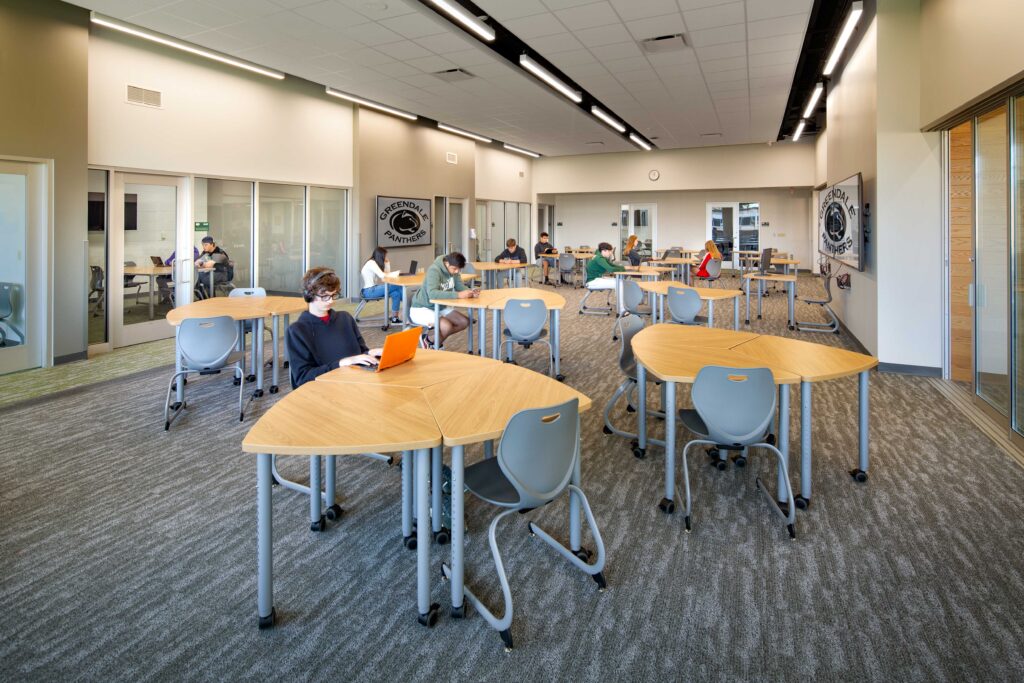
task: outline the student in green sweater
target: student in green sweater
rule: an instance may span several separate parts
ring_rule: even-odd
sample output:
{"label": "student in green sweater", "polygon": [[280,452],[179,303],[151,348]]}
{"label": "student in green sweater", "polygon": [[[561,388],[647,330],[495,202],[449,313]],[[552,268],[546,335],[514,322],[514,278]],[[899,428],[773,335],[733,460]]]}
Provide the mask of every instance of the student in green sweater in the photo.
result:
{"label": "student in green sweater", "polygon": [[624,267],[612,264],[610,260],[613,255],[613,246],[606,242],[601,242],[594,257],[588,260],[586,268],[586,287],[591,290],[613,290],[616,286],[615,277],[607,274],[626,270]]}
{"label": "student in green sweater", "polygon": [[[479,291],[467,288],[461,279],[460,272],[466,263],[465,256],[457,251],[436,259],[426,271],[423,285],[415,293],[410,303],[409,317],[413,323],[426,329],[434,326],[434,306],[430,301],[434,299],[461,299],[479,296]],[[439,323],[439,343],[443,344],[444,340],[452,334],[462,331],[468,326],[469,320],[464,314],[449,307],[441,308]],[[434,343],[425,332],[421,339],[421,346],[428,347]]]}

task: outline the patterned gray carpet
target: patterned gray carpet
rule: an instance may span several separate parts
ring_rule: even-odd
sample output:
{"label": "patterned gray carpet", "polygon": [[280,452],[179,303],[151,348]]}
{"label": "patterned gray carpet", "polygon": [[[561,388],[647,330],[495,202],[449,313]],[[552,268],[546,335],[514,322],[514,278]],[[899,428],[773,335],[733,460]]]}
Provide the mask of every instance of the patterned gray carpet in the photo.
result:
{"label": "patterned gray carpet", "polygon": [[[278,397],[265,396],[237,423],[229,381],[217,376],[189,384],[191,410],[165,434],[161,415],[167,368],[0,409],[0,605],[0,677],[9,680],[352,680],[1020,680],[1024,675],[1024,569],[1024,472],[920,378],[875,374],[872,378],[872,466],[867,484],[855,484],[846,473],[856,460],[856,382],[852,378],[819,385],[814,394],[815,487],[812,508],[799,516],[795,543],[753,488],[756,475],[774,476],[769,458],[755,457],[747,468],[717,472],[700,458],[690,464],[695,497],[694,532],[686,536],[680,516],[658,512],[664,459],[656,447],[643,462],[633,458],[625,441],[601,434],[601,409],[619,381],[610,319],[576,315],[579,292],[561,289],[570,300],[563,323],[563,370],[571,384],[595,399],[595,409],[584,415],[583,478],[608,548],[608,591],[600,595],[592,582],[526,534],[523,518],[515,517],[498,530],[515,597],[514,652],[505,654],[497,636],[473,610],[463,622],[443,616],[432,631],[415,623],[415,555],[400,544],[399,469],[362,458],[342,459],[338,474],[346,516],[319,536],[308,531],[306,499],[278,488],[274,494],[277,628],[258,632],[255,617],[255,466],[238,446],[246,430]],[[469,499],[468,507],[467,582],[496,605],[499,595],[485,537],[492,510]],[[784,296],[772,295],[757,330],[787,335]],[[567,515],[564,502],[531,515],[561,536]],[[544,367],[543,353],[533,349],[517,356],[528,367]],[[303,479],[306,460],[285,460],[284,472]],[[842,336],[804,335],[814,342],[849,345]],[[437,581],[433,599],[445,605],[448,585]],[[798,318],[818,315],[798,305]],[[797,411],[791,431],[798,445]]]}

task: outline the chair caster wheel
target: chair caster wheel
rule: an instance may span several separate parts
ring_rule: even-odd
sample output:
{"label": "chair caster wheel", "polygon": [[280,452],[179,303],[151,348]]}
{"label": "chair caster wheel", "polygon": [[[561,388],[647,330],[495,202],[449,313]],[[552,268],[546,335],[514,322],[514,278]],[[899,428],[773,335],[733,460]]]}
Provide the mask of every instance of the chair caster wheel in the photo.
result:
{"label": "chair caster wheel", "polygon": [[389,328],[389,326],[385,325],[380,328],[382,332],[383,331],[387,331]]}
{"label": "chair caster wheel", "polygon": [[287,360],[283,361],[282,366],[284,368],[288,368],[289,366],[289,362],[290,361]]}
{"label": "chair caster wheel", "polygon": [[673,514],[675,509],[674,501],[667,498],[664,498],[659,502],[658,507],[663,513],[668,514]]}
{"label": "chair caster wheel", "polygon": [[613,431],[606,424],[603,428],[603,433],[607,435],[609,435],[613,434]]}
{"label": "chair caster wheel", "polygon": [[272,607],[270,614],[266,616],[258,616],[258,629],[263,630],[268,629],[273,627],[276,619],[276,610]]}
{"label": "chair caster wheel", "polygon": [[454,619],[461,619],[465,618],[465,604],[458,607],[452,606],[450,609],[450,617]]}
{"label": "chair caster wheel", "polygon": [[795,498],[795,504],[798,509],[808,509],[810,505],[810,500],[803,497],[798,494]]}
{"label": "chair caster wheel", "polygon": [[600,592],[604,592],[607,587],[607,583],[602,571],[592,575],[592,579],[597,583],[599,593]]}
{"label": "chair caster wheel", "polygon": [[252,383],[256,381],[256,375],[254,374],[250,374],[246,376],[246,381],[250,383]]}
{"label": "chair caster wheel", "polygon": [[279,386],[275,385],[271,385],[269,388],[269,393],[271,394],[275,394],[279,393]]}
{"label": "chair caster wheel", "polygon": [[510,652],[513,648],[513,640],[509,629],[505,629],[507,630],[500,631],[499,634],[504,644],[506,652]]}
{"label": "chair caster wheel", "polygon": [[443,528],[433,533],[433,538],[435,543],[439,545],[446,545],[450,543],[450,532],[448,529],[441,527]]}
{"label": "chair caster wheel", "polygon": [[636,408],[635,408],[631,405],[627,405],[626,410],[627,413],[634,413],[636,412]]}
{"label": "chair caster wheel", "polygon": [[261,389],[255,389],[252,395],[255,398],[261,398],[264,394],[263,390]]}
{"label": "chair caster wheel", "polygon": [[168,422],[165,422],[165,431],[169,431],[170,424],[169,420]]}
{"label": "chair caster wheel", "polygon": [[850,473],[854,480],[860,483],[866,482],[868,477],[866,472],[858,468],[854,468],[856,469],[851,470]]}
{"label": "chair caster wheel", "polygon": [[234,378],[233,379],[233,385],[238,387],[241,383],[241,378],[236,377]]}
{"label": "chair caster wheel", "polygon": [[735,466],[739,468],[744,468],[748,460],[743,456],[741,455],[736,457],[733,461]]}
{"label": "chair caster wheel", "polygon": [[749,325],[750,324],[750,320],[748,319],[746,319],[745,322],[746,325]]}
{"label": "chair caster wheel", "polygon": [[687,533],[691,532],[691,519],[689,515],[688,515],[684,518],[685,530]]}
{"label": "chair caster wheel", "polygon": [[718,470],[723,472],[726,468],[726,462],[719,460],[715,460],[712,464]]}
{"label": "chair caster wheel", "polygon": [[325,515],[328,520],[335,521],[341,518],[344,512],[343,508],[341,508],[339,504],[334,504],[327,508]]}
{"label": "chair caster wheel", "polygon": [[188,381],[187,378],[182,378],[182,381],[183,385],[187,385]]}
{"label": "chair caster wheel", "polygon": [[556,381],[563,382],[564,382],[565,378],[565,375],[560,373],[555,376]]}
{"label": "chair caster wheel", "polygon": [[417,549],[417,539],[415,533],[411,535],[403,538],[403,542],[406,549],[413,550]]}
{"label": "chair caster wheel", "polygon": [[789,327],[790,332],[791,331],[795,330],[795,327],[791,325]]}
{"label": "chair caster wheel", "polygon": [[839,331],[838,329],[833,331],[833,334],[838,335],[840,334],[840,329]]}
{"label": "chair caster wheel", "polygon": [[720,451],[716,448],[709,448],[704,451],[708,457],[714,460],[720,459]]}
{"label": "chair caster wheel", "polygon": [[386,464],[390,467],[392,467],[395,463],[394,458],[393,456],[389,456],[386,462]]}
{"label": "chair caster wheel", "polygon": [[427,626],[428,628],[432,627],[437,623],[440,605],[437,603],[432,603],[428,611],[424,614],[420,614],[418,617],[418,622],[422,625]]}
{"label": "chair caster wheel", "polygon": [[789,534],[790,540],[795,540],[796,538],[795,525],[791,524],[787,524],[787,530]]}
{"label": "chair caster wheel", "polygon": [[618,341],[619,338],[618,337],[613,335],[612,340],[614,341]]}
{"label": "chair caster wheel", "polygon": [[776,436],[773,434],[769,434],[766,439],[766,443],[767,443],[771,445],[775,445],[776,443]]}
{"label": "chair caster wheel", "polygon": [[326,521],[324,516],[322,515],[319,520],[315,522],[311,522],[310,526],[310,530],[314,532],[320,532],[326,529]]}
{"label": "chair caster wheel", "polygon": [[581,548],[572,552],[577,558],[588,564],[592,556],[591,552],[588,548],[581,547]]}
{"label": "chair caster wheel", "polygon": [[632,449],[633,456],[639,459],[645,459],[646,449],[637,446]]}

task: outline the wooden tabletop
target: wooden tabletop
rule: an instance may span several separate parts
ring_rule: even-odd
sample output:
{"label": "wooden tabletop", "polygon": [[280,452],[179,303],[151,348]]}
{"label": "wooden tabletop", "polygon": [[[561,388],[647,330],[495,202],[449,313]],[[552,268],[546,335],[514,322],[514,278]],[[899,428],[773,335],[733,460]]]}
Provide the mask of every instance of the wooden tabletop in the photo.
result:
{"label": "wooden tabletop", "polygon": [[651,325],[643,331],[652,343],[709,348],[729,349],[758,337],[757,333],[720,328],[710,328],[705,326],[666,324]]}
{"label": "wooden tabletop", "polygon": [[[412,286],[417,287],[422,286],[425,279],[425,273],[417,273],[419,274],[400,275],[396,276],[388,275],[385,278],[388,284],[393,284],[404,287]],[[478,274],[472,273],[460,273],[462,280],[472,280],[476,278]]]}
{"label": "wooden tabletop", "polygon": [[475,309],[488,309],[497,304],[499,304],[507,298],[506,289],[490,289],[479,291],[478,296],[467,298],[442,298],[429,300],[431,304],[438,304],[444,307]]}
{"label": "wooden tabletop", "polygon": [[[353,367],[340,367],[317,377],[316,382],[329,382],[347,384],[365,384],[383,386],[395,386],[421,389],[428,386],[457,378],[462,374],[477,367],[501,363],[489,358],[478,358],[479,362],[475,361],[466,361],[463,354],[430,349],[417,349],[415,357],[406,363],[379,372]],[[456,387],[456,393],[465,398],[468,394]]]}
{"label": "wooden tabletop", "polygon": [[441,444],[440,431],[421,390],[415,388],[315,381],[306,383],[277,402],[255,423],[242,442],[242,451],[249,453],[270,453],[278,455],[340,455],[370,452],[390,452],[433,447]]}
{"label": "wooden tabletop", "polygon": [[172,266],[168,266],[164,265],[158,266],[151,264],[149,265],[124,266],[124,274],[132,276],[138,275],[143,276],[149,276],[170,275],[172,271]]}
{"label": "wooden tabletop", "polygon": [[584,260],[594,258],[595,254],[592,252],[572,252],[572,255],[578,260]]}
{"label": "wooden tabletop", "polygon": [[[770,260],[772,265],[797,265],[801,262],[795,259],[774,257]],[[749,254],[741,253],[740,257],[742,261],[752,263],[758,261],[760,254]]]}
{"label": "wooden tabletop", "polygon": [[636,273],[653,275],[673,272],[676,268],[660,266],[646,266],[648,265],[635,266],[629,265],[631,266],[625,266],[627,273]]}
{"label": "wooden tabletop", "polygon": [[667,296],[669,288],[690,289],[694,289],[699,295],[702,300],[719,300],[736,298],[742,295],[742,291],[735,289],[708,287],[692,287],[676,281],[667,280],[665,281],[647,281],[638,283],[642,290],[663,296]]}
{"label": "wooden tabletop", "polygon": [[437,422],[446,446],[463,445],[499,438],[512,415],[521,410],[561,403],[574,397],[579,399],[581,413],[591,407],[591,399],[565,384],[543,375],[515,365],[496,363],[480,370],[467,373],[448,383],[435,384],[425,388],[423,392]]}
{"label": "wooden tabletop", "polygon": [[176,307],[167,314],[166,319],[169,324],[176,326],[186,319],[228,316],[235,320],[247,320],[270,316],[294,313],[306,310],[308,306],[301,297],[268,296],[246,296],[244,297],[214,297]]}
{"label": "wooden tabletop", "polygon": [[667,258],[663,258],[651,260],[650,263],[663,263],[673,265],[695,265],[696,259],[692,257],[669,257]]}
{"label": "wooden tabletop", "polygon": [[762,335],[738,345],[733,349],[748,356],[772,363],[778,363],[801,376],[803,381],[812,382],[825,381],[856,374],[878,366],[878,360],[871,356],[821,344],[796,339],[766,335]]}
{"label": "wooden tabletop", "polygon": [[762,274],[754,272],[756,273],[745,273],[742,277],[746,279],[781,282],[790,282],[795,283],[797,280],[796,275],[773,274],[771,273]]}
{"label": "wooden tabletop", "polygon": [[524,268],[528,266],[528,263],[498,263],[490,261],[482,262],[475,261],[471,263],[474,269],[478,271],[487,271],[506,270],[518,268]]}
{"label": "wooden tabletop", "polygon": [[433,299],[430,303],[459,308],[471,308],[476,309],[485,308],[489,310],[503,309],[507,300],[514,299],[537,299],[544,302],[546,309],[563,309],[566,303],[565,298],[554,292],[537,288],[521,287],[507,288],[481,291],[478,297],[463,299]]}
{"label": "wooden tabletop", "polygon": [[719,366],[735,368],[746,368],[767,367],[771,370],[776,384],[795,384],[800,382],[801,377],[784,366],[761,358],[750,357],[732,348],[719,348],[685,345],[686,333],[679,331],[688,326],[661,324],[645,328],[633,337],[632,346],[636,358],[647,370],[660,379],[673,382],[692,383],[701,369],[707,366]]}

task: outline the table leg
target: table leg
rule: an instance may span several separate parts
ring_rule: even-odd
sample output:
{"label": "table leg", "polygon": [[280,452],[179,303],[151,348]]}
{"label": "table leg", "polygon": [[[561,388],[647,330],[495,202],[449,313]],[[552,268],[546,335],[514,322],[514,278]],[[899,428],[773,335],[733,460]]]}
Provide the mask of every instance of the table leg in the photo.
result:
{"label": "table leg", "polygon": [[487,310],[483,308],[479,308],[479,314],[478,333],[479,337],[477,347],[478,354],[482,357],[486,357],[486,326]]}
{"label": "table leg", "polygon": [[390,289],[389,285],[385,282],[384,284],[385,288],[383,318],[384,316],[384,324],[383,326],[385,330],[389,329],[390,325],[390,321],[389,290]]}
{"label": "table leg", "polygon": [[777,480],[777,500],[781,502],[788,501],[785,479],[788,475],[789,451],[789,435],[790,385],[779,385],[779,407],[778,411],[779,419],[777,434],[777,447],[782,454],[787,464],[786,470],[779,468]]}
{"label": "table leg", "polygon": [[256,371],[256,378],[257,386],[252,395],[256,398],[263,397],[264,374],[263,359],[263,346],[264,320],[263,316],[256,318],[253,331],[251,359]]}
{"label": "table leg", "polygon": [[270,389],[271,395],[279,392],[279,375],[280,341],[279,320],[280,316],[275,314],[271,317],[272,333],[272,377]]}
{"label": "table leg", "polygon": [[408,544],[412,537],[413,511],[413,451],[407,450],[402,452],[401,476],[402,480],[401,515],[401,522],[403,541]]}
{"label": "table leg", "polygon": [[500,326],[501,322],[501,310],[497,309],[491,310],[492,320],[492,357],[496,360],[500,360],[501,334]]}
{"label": "table leg", "polygon": [[473,333],[474,317],[474,309],[470,308],[466,310],[468,320],[467,341],[467,353],[472,354],[474,353],[474,338]]}
{"label": "table leg", "polygon": [[636,365],[637,377],[637,396],[638,402],[637,407],[637,441],[638,453],[634,454],[641,458],[645,454],[647,438],[646,401],[646,368],[639,361]]}
{"label": "table leg", "polygon": [[714,307],[714,300],[708,299],[708,318],[707,327],[711,328],[714,324],[714,315],[713,311]]}
{"label": "table leg", "polygon": [[431,455],[431,527],[436,539],[439,533],[442,529],[442,486],[443,482],[442,465],[442,446],[434,446]]}
{"label": "table leg", "polygon": [[256,458],[257,472],[257,600],[258,625],[261,629],[273,626],[275,618],[273,602],[272,529],[271,454],[258,454]]}
{"label": "table leg", "polygon": [[758,282],[757,314],[757,319],[760,320],[762,319],[762,299],[764,288],[764,281],[759,279]]}
{"label": "table leg", "polygon": [[746,277],[745,282],[745,299],[746,311],[745,324],[748,325],[750,324],[750,287],[751,279]]}
{"label": "table leg", "polygon": [[665,436],[665,494],[664,499],[661,503],[662,509],[667,510],[674,498],[674,483],[676,432],[676,411],[675,404],[676,382],[666,381],[662,383],[665,390],[665,399],[663,407],[665,414],[666,431]]}
{"label": "table leg", "polygon": [[795,282],[788,282],[788,325],[790,330],[794,330],[794,309],[795,287]]}
{"label": "table leg", "polygon": [[733,298],[734,327],[734,331],[739,331],[739,297],[737,296]]}
{"label": "table leg", "polygon": [[556,381],[564,381],[565,377],[560,371],[560,310],[554,309],[550,313],[551,319],[550,323],[553,348],[553,367]]}
{"label": "table leg", "polygon": [[465,530],[464,507],[464,446],[459,445],[451,448],[452,476],[451,486],[452,490],[451,505],[452,525],[451,534],[451,615],[458,618],[464,616],[464,536]]}
{"label": "table leg", "polygon": [[215,267],[208,270],[210,283],[209,294],[210,298],[215,297]]}
{"label": "table leg", "polygon": [[801,386],[801,460],[800,465],[801,487],[800,493],[796,498],[797,507],[803,509],[809,507],[811,494],[811,471],[812,387],[810,382],[802,381]]}
{"label": "table leg", "polygon": [[431,448],[416,449],[415,456],[415,476],[417,521],[417,606],[419,623],[426,626],[433,626],[436,621],[438,606],[430,604],[430,530],[428,522],[430,511],[430,502],[428,488],[428,476],[431,460]]}
{"label": "table leg", "polygon": [[[176,373],[181,372],[182,364],[182,356],[178,340],[178,334],[180,331],[180,326],[175,326],[175,369]],[[179,375],[176,381],[176,402],[180,405],[184,400],[184,387],[183,376]]]}
{"label": "table leg", "polygon": [[310,531],[320,531],[324,529],[325,525],[321,502],[322,491],[321,474],[321,456],[310,456],[309,463],[310,474],[309,493],[310,527]]}
{"label": "table leg", "polygon": [[[285,369],[289,367],[290,356],[287,342],[283,346],[283,358],[284,360],[282,365]],[[283,321],[282,331],[286,333],[290,325],[290,314],[284,314]]]}
{"label": "table leg", "polygon": [[857,482],[866,481],[869,464],[869,402],[870,398],[869,371],[864,371],[859,374],[859,459],[858,468],[850,472]]}
{"label": "table leg", "polygon": [[[581,550],[581,504],[578,495],[574,492],[570,491],[569,523],[570,549],[574,552]],[[580,467],[581,458],[576,458],[571,476],[570,482],[578,488],[581,480]]]}
{"label": "table leg", "polygon": [[434,305],[434,349],[439,351],[440,345],[439,326],[440,314],[440,306],[436,302]]}
{"label": "table leg", "polygon": [[622,318],[624,311],[622,300],[622,280],[624,276],[616,277],[616,296],[617,318]]}
{"label": "table leg", "polygon": [[409,319],[410,300],[410,290],[405,286],[402,287],[403,292],[402,305],[402,318],[403,330],[408,329],[409,325],[408,323]]}
{"label": "table leg", "polygon": [[658,299],[659,305],[660,310],[658,314],[658,321],[663,322],[665,321],[665,295],[659,295]]}
{"label": "table leg", "polygon": [[155,275],[149,275],[148,310],[149,320],[154,320],[154,301]]}

